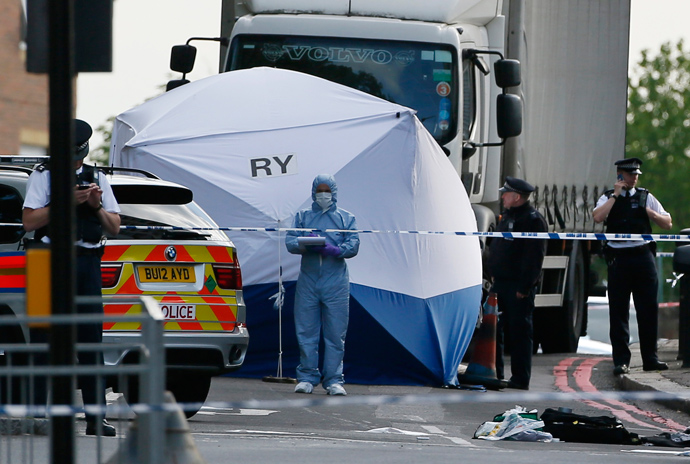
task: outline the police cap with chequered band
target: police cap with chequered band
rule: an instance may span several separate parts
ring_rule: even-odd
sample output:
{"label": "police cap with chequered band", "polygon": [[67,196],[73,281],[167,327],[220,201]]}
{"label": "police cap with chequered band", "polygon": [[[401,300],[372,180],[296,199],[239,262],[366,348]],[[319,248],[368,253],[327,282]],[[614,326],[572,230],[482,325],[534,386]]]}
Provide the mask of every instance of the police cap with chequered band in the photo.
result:
{"label": "police cap with chequered band", "polygon": [[512,192],[518,193],[524,195],[528,195],[536,189],[533,186],[527,182],[521,179],[507,176],[504,185],[499,189],[499,193]]}
{"label": "police cap with chequered band", "polygon": [[640,168],[643,163],[641,159],[637,158],[627,158],[619,160],[614,163],[617,167],[617,169],[632,173],[633,174],[642,174]]}
{"label": "police cap with chequered band", "polygon": [[75,151],[73,157],[74,161],[78,161],[81,160],[87,156],[89,152],[89,140],[93,132],[91,126],[85,121],[78,119],[74,119],[75,135]]}

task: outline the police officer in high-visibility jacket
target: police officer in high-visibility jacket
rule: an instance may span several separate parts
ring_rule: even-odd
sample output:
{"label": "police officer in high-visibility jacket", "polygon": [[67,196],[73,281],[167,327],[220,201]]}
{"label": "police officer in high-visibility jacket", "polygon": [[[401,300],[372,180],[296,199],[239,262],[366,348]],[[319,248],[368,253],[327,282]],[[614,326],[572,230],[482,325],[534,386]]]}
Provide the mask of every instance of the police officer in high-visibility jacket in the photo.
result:
{"label": "police officer in high-visibility jacket", "polygon": [[[504,379],[504,364],[503,360],[505,332],[509,332],[508,345],[511,356],[511,377],[508,383],[509,388],[528,390],[531,377],[533,342],[533,316],[536,287],[540,277],[546,246],[546,239],[517,239],[505,237],[494,239],[491,244],[488,262],[488,267],[493,279],[492,291],[497,294],[499,314],[497,326],[496,370],[498,379]],[[522,179],[507,177],[504,185],[500,190],[504,209],[497,228],[498,232],[547,232],[547,225],[542,215],[529,202],[530,193],[535,190],[533,186]]]}
{"label": "police officer in high-visibility jacket", "polygon": [[[604,252],[608,267],[608,287],[610,334],[615,375],[628,374],[631,355],[628,345],[630,340],[629,323],[630,298],[632,293],[637,319],[643,369],[647,371],[668,369],[667,364],[659,361],[657,353],[658,307],[657,295],[658,287],[658,278],[655,260],[655,243],[642,240],[612,240],[605,243]],[[652,234],[652,222],[663,229],[671,229],[672,218],[657,199],[647,190],[636,186],[642,162],[639,158],[629,158],[616,161],[617,179],[613,189],[607,191],[599,198],[593,213],[594,222],[600,223],[605,221],[607,233]]]}
{"label": "police officer in high-visibility jacket", "polygon": [[[101,259],[104,243],[104,232],[116,236],[120,229],[120,209],[105,175],[93,166],[85,165],[83,161],[89,152],[89,140],[92,134],[91,126],[83,120],[74,120],[76,146],[73,157],[77,178],[77,184],[74,189],[74,197],[77,207],[76,278],[78,296],[101,296]],[[26,231],[35,231],[34,239],[49,242],[48,227],[50,212],[50,174],[48,165],[42,165],[33,172],[28,180],[22,220]],[[84,376],[79,379],[79,384],[85,404],[98,404],[105,405],[105,389],[97,393],[97,383],[94,376]],[[95,435],[99,429],[104,436],[116,436],[116,429],[100,415],[87,414],[86,435]],[[100,343],[102,339],[102,324],[80,324],[77,328],[77,338],[80,343]],[[81,352],[78,357],[81,365],[103,364],[102,354],[94,352]],[[77,312],[81,314],[103,314],[103,305],[99,303],[77,304]]]}

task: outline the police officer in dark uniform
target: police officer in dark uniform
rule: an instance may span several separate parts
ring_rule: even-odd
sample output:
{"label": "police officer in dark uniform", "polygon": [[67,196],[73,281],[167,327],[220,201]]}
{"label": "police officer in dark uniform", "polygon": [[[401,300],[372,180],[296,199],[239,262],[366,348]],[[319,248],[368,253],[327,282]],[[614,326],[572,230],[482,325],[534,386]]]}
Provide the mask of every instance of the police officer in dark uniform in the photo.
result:
{"label": "police officer in dark uniform", "polygon": [[[499,379],[503,379],[504,369],[503,356],[505,339],[511,356],[511,376],[508,387],[528,390],[530,382],[533,346],[533,315],[536,286],[540,278],[546,243],[544,239],[494,238],[489,250],[488,268],[493,278],[492,292],[497,294],[500,315],[497,324],[496,370]],[[504,210],[497,228],[498,232],[547,232],[547,225],[542,215],[529,203],[529,197],[534,187],[522,179],[507,177],[504,186],[500,189]],[[510,335],[505,337],[505,331]]]}
{"label": "police officer in dark uniform", "polygon": [[[78,119],[74,121],[76,146],[73,157],[77,176],[77,184],[74,190],[74,195],[77,211],[76,274],[77,292],[79,296],[101,296],[101,274],[100,261],[103,253],[104,231],[114,236],[120,231],[120,209],[105,175],[92,166],[84,165],[83,160],[89,152],[89,139],[93,133],[89,123]],[[28,180],[23,212],[23,224],[26,231],[35,231],[35,239],[48,243],[48,226],[50,211],[50,174],[48,165],[42,165],[33,172]],[[101,391],[97,391],[97,382],[95,376],[85,376],[78,380],[84,404],[98,404],[105,405],[105,386]],[[86,435],[95,435],[99,430],[105,436],[115,436],[117,430],[100,415],[86,414]],[[102,324],[79,324],[77,328],[77,338],[79,343],[100,343],[102,339]],[[103,365],[102,352],[81,352],[79,356],[79,364],[84,365]],[[77,312],[81,314],[103,314],[103,307],[101,303],[77,304]]]}
{"label": "police officer in dark uniform", "polygon": [[[631,241],[612,240],[606,243],[604,251],[608,267],[608,287],[610,334],[615,375],[628,374],[631,355],[628,345],[630,340],[629,325],[630,296],[633,296],[637,318],[643,369],[647,371],[668,369],[667,363],[659,362],[657,352],[658,304],[657,299],[658,279],[655,261],[655,243],[641,240]],[[639,158],[627,158],[615,162],[618,177],[613,189],[606,191],[599,199],[592,215],[596,223],[606,222],[606,233],[652,234],[651,222],[664,229],[671,229],[672,218],[655,197],[647,190],[636,186],[642,162]]]}

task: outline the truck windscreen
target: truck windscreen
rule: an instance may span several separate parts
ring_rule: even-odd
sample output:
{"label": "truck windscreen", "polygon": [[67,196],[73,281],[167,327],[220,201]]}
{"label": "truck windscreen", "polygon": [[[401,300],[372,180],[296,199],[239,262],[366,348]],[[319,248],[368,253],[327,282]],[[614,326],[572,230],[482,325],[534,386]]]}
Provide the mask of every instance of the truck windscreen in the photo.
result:
{"label": "truck windscreen", "polygon": [[275,67],[307,73],[339,83],[416,110],[418,118],[440,144],[445,144],[455,137],[457,130],[458,81],[455,49],[447,45],[414,42],[371,40],[367,39],[265,35],[239,35],[233,41],[228,62],[228,70],[236,70],[262,66]]}

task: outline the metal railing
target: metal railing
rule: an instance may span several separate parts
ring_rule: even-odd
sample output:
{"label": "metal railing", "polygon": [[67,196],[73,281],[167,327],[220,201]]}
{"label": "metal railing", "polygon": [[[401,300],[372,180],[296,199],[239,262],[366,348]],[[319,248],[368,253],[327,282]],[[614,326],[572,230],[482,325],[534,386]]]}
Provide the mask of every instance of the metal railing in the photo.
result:
{"label": "metal railing", "polygon": [[[88,315],[80,314],[43,317],[13,316],[0,316],[0,463],[50,463],[50,450],[53,446],[52,419],[59,416],[72,418],[72,424],[77,425],[76,417],[86,413],[105,416],[115,424],[118,438],[84,437],[81,427],[75,427],[75,457],[78,462],[113,463],[128,462],[133,453],[141,464],[161,464],[164,455],[165,423],[164,391],[165,387],[165,351],[163,343],[163,315],[156,301],[150,297],[143,296],[127,302],[141,306],[141,314],[117,316]],[[36,329],[35,324],[46,324],[53,330],[67,330],[80,324],[102,324],[106,321],[141,323],[140,336],[121,343],[76,343],[76,353],[117,351],[136,354],[111,365],[83,365],[53,366],[48,363],[47,329]],[[105,391],[107,386],[116,385],[119,391],[127,392],[130,387],[136,388],[139,402],[128,407],[119,400],[113,404],[97,404],[84,406],[74,393],[69,405],[53,405],[49,404],[52,380],[59,376],[69,376],[76,390],[78,377],[86,375],[95,377],[97,391]],[[32,343],[17,342],[17,337],[31,332]],[[77,297],[76,304],[88,302],[89,298]],[[3,295],[1,303],[10,296]]]}

